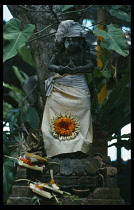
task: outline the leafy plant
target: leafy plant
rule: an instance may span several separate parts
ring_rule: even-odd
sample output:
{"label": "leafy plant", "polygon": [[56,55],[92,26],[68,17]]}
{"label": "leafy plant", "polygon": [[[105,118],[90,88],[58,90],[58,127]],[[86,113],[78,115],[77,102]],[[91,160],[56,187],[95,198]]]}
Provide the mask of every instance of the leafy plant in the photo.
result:
{"label": "leafy plant", "polygon": [[21,55],[23,60],[31,65],[35,68],[36,67],[35,63],[31,54],[31,51],[25,46],[22,47],[18,49],[20,50],[18,51],[20,55]]}
{"label": "leafy plant", "polygon": [[103,123],[102,125],[104,130],[106,130],[111,134],[119,130],[125,125],[129,124],[130,122],[131,117],[130,102],[131,98],[130,94],[131,94],[129,86],[130,82],[130,65],[129,65],[126,70],[124,75],[122,75],[122,77],[114,87],[109,95],[108,99],[103,105],[101,109],[100,116],[101,114],[101,119]]}
{"label": "leafy plant", "polygon": [[3,101],[3,116],[6,117],[9,112],[13,109],[12,105],[8,103]]}
{"label": "leafy plant", "polygon": [[[92,30],[95,35],[103,37],[104,41],[100,43],[102,53],[99,57],[102,62],[102,68],[98,67],[95,68],[94,73],[95,78],[96,82],[96,88],[98,93],[105,87],[109,84],[111,80],[114,80],[112,87],[108,91],[107,95],[104,101],[100,104],[98,106],[100,118],[103,130],[107,130],[109,133],[109,139],[112,138],[112,134],[121,129],[126,124],[130,123],[130,114],[131,116],[130,107],[130,65],[127,65],[127,68],[121,69],[114,66],[115,58],[115,54],[122,56],[122,61],[128,57],[129,53],[129,47],[124,33],[121,28],[114,23],[116,19],[126,23],[126,21],[129,26],[131,20],[130,15],[130,8],[126,5],[93,5],[95,7],[101,7],[107,12],[108,18],[111,17],[111,24],[108,24],[105,31],[98,29]],[[3,137],[4,141],[3,142],[4,154],[9,155],[17,155],[10,146],[14,142],[16,138],[19,139],[18,134],[18,129],[22,129],[22,124],[26,124],[27,129],[38,129],[40,125],[40,122],[37,110],[33,107],[31,107],[26,95],[23,91],[19,89],[8,84],[4,84],[4,86],[10,89],[10,94],[18,103],[18,108],[13,110],[11,105],[7,103],[3,102],[4,112],[4,121],[9,123],[10,131],[4,133]],[[35,69],[35,63],[32,58],[30,51],[25,45],[33,33],[35,26],[31,24],[26,25],[23,29],[19,19],[14,18],[7,22],[4,28],[4,62],[19,53],[25,61],[31,64]],[[4,171],[4,199],[5,203],[11,192],[11,188],[14,178],[15,170],[14,166],[13,161],[4,158]],[[124,140],[122,136],[122,141],[119,146],[118,143],[114,143],[114,146],[121,147],[125,146],[126,150],[130,148],[130,142],[131,138]],[[19,80],[22,84],[27,75],[26,75],[18,69],[14,67],[15,72]],[[73,5],[61,5],[62,11],[66,13],[66,10],[75,6]],[[96,99],[94,93],[92,96],[92,107],[96,107]],[[40,205],[40,200],[36,195],[33,199],[35,204]],[[92,75],[88,73],[88,79],[89,85],[92,85]],[[52,26],[51,25],[36,33],[37,34]],[[92,5],[87,5],[87,7],[92,6]],[[41,38],[38,37],[32,40]],[[94,111],[93,115],[97,113]],[[49,36],[50,34],[45,35]]]}
{"label": "leafy plant", "polygon": [[24,82],[27,78],[28,80],[28,75],[22,71],[17,68],[19,67],[13,66],[12,66],[15,74],[19,81],[20,81],[20,82],[22,86]]}
{"label": "leafy plant", "polygon": [[107,48],[109,50],[115,50],[115,51],[123,56],[127,56],[129,53],[129,47],[127,43],[126,38],[123,33],[122,29],[116,27],[115,25],[111,24],[109,25],[107,25],[107,32],[103,30],[99,29],[95,29],[94,28],[93,33],[99,36],[101,36],[105,39],[106,43],[105,41],[105,47],[103,43],[103,47]]}
{"label": "leafy plant", "polygon": [[[4,86],[10,89],[10,94],[18,103],[18,108],[14,109],[12,107],[10,104],[3,102],[4,113],[4,119],[3,119],[5,123],[9,122],[9,131],[3,131],[3,147],[4,155],[7,155],[13,157],[18,157],[20,152],[22,148],[18,146],[16,151],[15,143],[16,145],[20,144],[21,146],[22,140],[19,135],[19,129],[22,129],[24,123],[27,124],[28,129],[38,129],[40,124],[40,122],[38,114],[35,108],[34,107],[30,107],[28,100],[23,101],[26,96],[25,93],[21,90],[17,88],[4,83]],[[3,187],[4,195],[4,204],[6,201],[11,193],[11,189],[15,176],[16,170],[14,166],[14,162],[8,158],[4,158],[3,167],[3,175],[4,189]],[[16,71],[20,82],[23,83],[23,78],[20,74],[19,70],[16,67]],[[23,130],[23,135],[27,132]]]}
{"label": "leafy plant", "polygon": [[41,205],[42,198],[38,196],[33,196],[32,201],[33,201],[33,205]]}
{"label": "leafy plant", "polygon": [[[9,196],[10,196],[11,192],[11,188],[15,178],[16,172],[16,170],[14,166],[14,161],[13,161],[9,159],[4,157],[3,168],[3,192],[4,198],[3,202],[5,203]],[[9,137],[4,133],[3,136],[3,154],[6,155],[11,155],[13,157],[17,157],[18,155],[18,153],[13,151],[12,150],[10,146],[11,146],[11,142]]]}
{"label": "leafy plant", "polygon": [[74,7],[74,5],[61,5],[61,8],[63,12],[66,10]]}
{"label": "leafy plant", "polygon": [[4,34],[3,32],[4,38],[4,44],[3,59],[4,63],[7,59],[11,58],[16,55],[20,47],[23,47],[28,39],[30,38],[32,34],[34,29],[35,29],[35,26],[31,24],[27,24],[22,30],[22,28],[20,20],[16,18],[13,18],[9,20],[4,27]]}
{"label": "leafy plant", "polygon": [[15,178],[14,169],[14,165],[13,161],[9,160],[5,160],[3,166],[3,190],[4,198],[4,202],[7,200],[11,193],[11,188]]}

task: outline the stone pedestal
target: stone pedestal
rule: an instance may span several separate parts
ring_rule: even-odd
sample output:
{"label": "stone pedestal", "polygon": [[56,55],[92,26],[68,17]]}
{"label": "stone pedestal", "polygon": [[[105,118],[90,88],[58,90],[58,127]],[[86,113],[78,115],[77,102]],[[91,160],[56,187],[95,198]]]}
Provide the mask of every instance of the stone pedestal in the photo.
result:
{"label": "stone pedestal", "polygon": [[[71,193],[71,197],[59,197],[59,204],[64,205],[124,205],[124,201],[120,197],[120,191],[117,185],[117,180],[116,178],[117,174],[117,170],[115,167],[111,167],[110,157],[107,156],[107,132],[102,132],[98,131],[94,133],[94,139],[91,154],[91,156],[84,156],[79,153],[73,156],[74,155],[64,156],[66,157],[60,156],[52,158],[52,161],[59,163],[59,167],[57,164],[54,168],[53,166],[54,175],[54,179],[57,184],[59,184],[60,189],[67,191]],[[12,190],[12,194],[7,201],[7,205],[33,205],[33,201],[32,199],[34,195],[39,196],[31,191],[26,181],[20,181],[22,182],[17,182],[13,185]],[[18,165],[16,179],[30,179],[34,177],[42,182],[49,182],[51,179],[49,170],[43,173],[22,167]],[[77,198],[73,192],[72,188],[89,188],[91,193],[85,198]],[[53,197],[51,200],[42,197],[41,205],[58,205]],[[96,155],[96,153],[100,153],[102,155]]]}

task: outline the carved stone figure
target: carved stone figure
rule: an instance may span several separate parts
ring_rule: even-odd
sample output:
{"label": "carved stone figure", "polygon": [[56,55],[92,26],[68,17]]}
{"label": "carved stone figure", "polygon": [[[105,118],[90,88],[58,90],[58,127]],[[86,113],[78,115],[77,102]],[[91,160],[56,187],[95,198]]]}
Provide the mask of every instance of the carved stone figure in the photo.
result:
{"label": "carved stone figure", "polygon": [[44,111],[42,123],[42,129],[44,145],[46,152],[48,157],[52,157],[61,154],[65,154],[77,152],[81,152],[85,154],[90,155],[90,151],[92,143],[93,137],[92,124],[90,98],[90,91],[86,79],[85,74],[93,71],[94,67],[87,49],[87,44],[85,38],[86,32],[80,24],[71,20],[61,21],[56,34],[56,44],[57,52],[53,54],[53,55],[48,66],[49,71],[55,72],[54,76],[49,77],[45,82],[47,99]]}

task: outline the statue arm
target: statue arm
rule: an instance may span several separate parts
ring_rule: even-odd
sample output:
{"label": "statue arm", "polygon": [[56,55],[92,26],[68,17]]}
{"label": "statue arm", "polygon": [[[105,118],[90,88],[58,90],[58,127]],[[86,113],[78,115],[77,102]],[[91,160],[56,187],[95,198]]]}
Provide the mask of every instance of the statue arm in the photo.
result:
{"label": "statue arm", "polygon": [[54,54],[51,59],[48,66],[48,70],[52,72],[59,73],[61,75],[65,73],[65,67],[59,65],[58,62],[58,55],[56,54]]}
{"label": "statue arm", "polygon": [[67,73],[69,74],[84,73],[91,73],[93,71],[94,67],[94,66],[91,60],[87,60],[85,63],[85,65],[76,67],[75,65],[71,66],[68,66]]}
{"label": "statue arm", "polygon": [[85,65],[76,67],[74,70],[75,73],[91,73],[93,71],[94,67],[94,66],[91,60],[88,60]]}

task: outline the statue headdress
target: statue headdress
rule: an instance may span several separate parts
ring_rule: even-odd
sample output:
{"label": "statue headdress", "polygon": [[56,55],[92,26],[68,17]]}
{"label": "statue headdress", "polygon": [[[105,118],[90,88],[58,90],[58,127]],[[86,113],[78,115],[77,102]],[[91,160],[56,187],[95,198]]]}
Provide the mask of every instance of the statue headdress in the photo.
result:
{"label": "statue headdress", "polygon": [[61,42],[63,38],[68,37],[85,37],[86,32],[83,27],[83,26],[78,23],[79,22],[75,22],[72,20],[64,20],[66,21],[62,21],[59,26],[57,32],[55,36],[57,41],[60,42]]}

